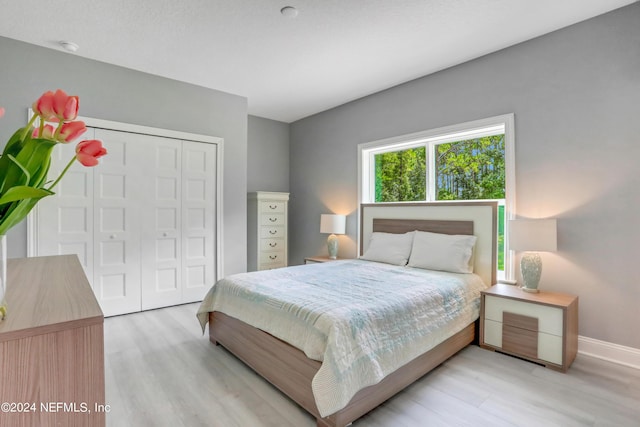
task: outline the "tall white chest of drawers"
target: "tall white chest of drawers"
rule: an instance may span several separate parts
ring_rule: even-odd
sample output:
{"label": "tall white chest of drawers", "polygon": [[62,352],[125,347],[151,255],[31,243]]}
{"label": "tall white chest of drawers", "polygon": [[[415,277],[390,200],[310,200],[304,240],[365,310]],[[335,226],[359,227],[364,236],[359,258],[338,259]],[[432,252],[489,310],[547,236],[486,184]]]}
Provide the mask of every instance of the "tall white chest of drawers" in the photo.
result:
{"label": "tall white chest of drawers", "polygon": [[265,270],[287,266],[288,216],[288,205],[289,193],[259,191],[248,193],[248,271]]}

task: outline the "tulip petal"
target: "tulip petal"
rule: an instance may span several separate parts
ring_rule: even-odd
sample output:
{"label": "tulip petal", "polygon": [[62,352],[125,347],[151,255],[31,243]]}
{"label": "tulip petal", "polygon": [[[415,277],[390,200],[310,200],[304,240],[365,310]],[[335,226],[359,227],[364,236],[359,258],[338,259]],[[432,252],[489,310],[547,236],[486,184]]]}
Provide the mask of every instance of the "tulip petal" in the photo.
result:
{"label": "tulip petal", "polygon": [[64,110],[67,102],[68,96],[62,89],[58,89],[53,96],[53,109],[55,114],[58,118],[62,118],[64,114]]}
{"label": "tulip petal", "polygon": [[84,153],[78,153],[76,156],[78,160],[83,166],[90,167],[95,166],[98,164],[98,160],[94,157],[88,154]]}
{"label": "tulip petal", "polygon": [[84,140],[79,143],[76,147],[76,157],[79,162],[85,166],[89,167],[94,166],[98,164],[98,158],[103,156],[107,154],[107,150],[102,146],[102,142],[99,140]]}
{"label": "tulip petal", "polygon": [[84,122],[80,121],[74,121],[72,122],[67,122],[62,124],[59,131],[57,139],[61,142],[67,143],[72,141],[82,134],[86,131],[86,127]]}
{"label": "tulip petal", "polygon": [[76,96],[69,96],[66,102],[63,117],[64,120],[75,120],[77,117],[79,106],[79,98]]}
{"label": "tulip petal", "polygon": [[48,121],[55,116],[53,105],[54,93],[50,91],[47,91],[36,101],[33,103],[32,108],[36,114],[40,116],[43,120]]}

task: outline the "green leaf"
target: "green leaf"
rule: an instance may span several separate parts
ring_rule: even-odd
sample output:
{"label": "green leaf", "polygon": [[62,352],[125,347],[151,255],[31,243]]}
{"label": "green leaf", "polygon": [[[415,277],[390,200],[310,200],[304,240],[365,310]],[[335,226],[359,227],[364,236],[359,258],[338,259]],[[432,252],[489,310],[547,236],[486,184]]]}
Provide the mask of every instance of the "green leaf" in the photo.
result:
{"label": "green leaf", "polygon": [[27,135],[19,152],[14,157],[13,153],[8,153],[1,158],[0,171],[0,195],[10,188],[26,184],[33,187],[40,187],[41,182],[44,182],[49,168],[51,153],[57,142],[44,139],[33,139]]}
{"label": "green leaf", "polygon": [[42,197],[36,197],[34,198],[24,199],[14,202],[10,205],[11,207],[0,219],[0,234],[6,234],[8,230],[22,221],[35,206]]}
{"label": "green leaf", "polygon": [[30,179],[29,183],[33,186],[36,182],[41,180],[43,176],[46,176],[49,166],[50,159],[53,149],[58,143],[55,141],[38,138],[36,139],[29,139],[16,158],[30,173]]}
{"label": "green leaf", "polygon": [[15,156],[19,153],[23,146],[25,141],[22,138],[23,133],[25,132],[25,128],[20,128],[14,133],[5,146],[2,154],[3,158],[6,154],[11,154]]}
{"label": "green leaf", "polygon": [[5,194],[0,197],[0,205],[25,199],[36,198],[40,199],[47,196],[55,194],[48,190],[41,188],[35,188],[27,186],[17,186],[9,189]]}
{"label": "green leaf", "polygon": [[4,190],[15,185],[16,173],[15,156],[18,156],[24,146],[25,141],[21,139],[23,132],[24,134],[25,127],[17,130],[6,144],[4,148],[2,156],[0,158],[0,194],[4,193]]}

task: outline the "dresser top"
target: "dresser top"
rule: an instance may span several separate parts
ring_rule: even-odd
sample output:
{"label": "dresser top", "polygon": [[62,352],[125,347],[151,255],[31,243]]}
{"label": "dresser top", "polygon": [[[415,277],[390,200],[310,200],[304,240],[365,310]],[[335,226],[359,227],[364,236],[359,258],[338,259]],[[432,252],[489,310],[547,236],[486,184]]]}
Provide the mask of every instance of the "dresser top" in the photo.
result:
{"label": "dresser top", "polygon": [[103,314],[76,255],[55,256],[12,259],[7,260],[7,283],[6,298],[8,314],[4,321],[0,322],[0,342],[48,333],[66,329],[103,323]]}
{"label": "dresser top", "polygon": [[482,294],[499,296],[501,297],[531,302],[546,305],[566,307],[578,300],[578,296],[567,294],[554,292],[542,291],[534,293],[525,292],[517,286],[504,284],[497,284],[481,292]]}
{"label": "dresser top", "polygon": [[284,201],[288,201],[289,197],[289,193],[281,192],[274,192],[259,191],[253,192],[248,193],[248,200],[268,200],[275,201],[273,200]]}

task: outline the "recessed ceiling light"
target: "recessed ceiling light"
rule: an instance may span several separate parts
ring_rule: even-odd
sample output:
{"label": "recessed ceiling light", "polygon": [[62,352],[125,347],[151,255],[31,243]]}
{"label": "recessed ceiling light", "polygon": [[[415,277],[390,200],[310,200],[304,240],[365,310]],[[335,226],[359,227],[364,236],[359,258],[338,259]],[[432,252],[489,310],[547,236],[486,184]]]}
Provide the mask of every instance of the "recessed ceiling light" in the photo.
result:
{"label": "recessed ceiling light", "polygon": [[294,18],[298,15],[298,11],[295,7],[291,6],[285,6],[280,11],[283,16],[289,18]]}
{"label": "recessed ceiling light", "polygon": [[71,52],[75,52],[79,49],[79,45],[78,45],[75,43],[67,41],[60,41],[60,43],[59,43],[66,51]]}

